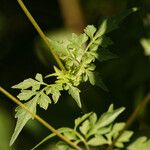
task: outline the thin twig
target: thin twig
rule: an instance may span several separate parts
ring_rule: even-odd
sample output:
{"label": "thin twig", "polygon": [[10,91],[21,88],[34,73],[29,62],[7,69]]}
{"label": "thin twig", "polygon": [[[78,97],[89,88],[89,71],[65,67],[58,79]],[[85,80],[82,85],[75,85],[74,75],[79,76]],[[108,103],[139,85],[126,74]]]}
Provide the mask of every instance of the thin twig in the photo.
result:
{"label": "thin twig", "polygon": [[22,0],[17,0],[20,6],[26,15],[27,17],[30,21],[41,37],[47,46],[50,50],[57,63],[61,69],[65,72],[66,70],[63,64],[56,53],[55,52],[53,48],[51,46],[47,39],[47,38],[44,33],[39,26],[31,14],[28,10],[24,3],[23,4]]}
{"label": "thin twig", "polygon": [[112,150],[113,147],[117,141],[124,132],[134,121],[137,117],[139,113],[140,113],[143,108],[144,110],[144,108],[148,103],[150,100],[150,93],[148,93],[138,106],[136,108],[127,121],[125,126],[124,127],[120,132],[118,136],[116,137],[112,143],[106,150]]}
{"label": "thin twig", "polygon": [[35,114],[22,103],[16,98],[8,92],[3,88],[0,86],[0,92],[4,94],[5,95],[14,102],[21,107],[31,114],[32,116],[44,126],[50,130],[50,131],[54,133],[62,140],[67,143],[76,150],[80,150],[82,149],[75,144],[76,143],[71,142],[68,138],[63,135],[57,130],[48,123],[42,119],[42,118]]}

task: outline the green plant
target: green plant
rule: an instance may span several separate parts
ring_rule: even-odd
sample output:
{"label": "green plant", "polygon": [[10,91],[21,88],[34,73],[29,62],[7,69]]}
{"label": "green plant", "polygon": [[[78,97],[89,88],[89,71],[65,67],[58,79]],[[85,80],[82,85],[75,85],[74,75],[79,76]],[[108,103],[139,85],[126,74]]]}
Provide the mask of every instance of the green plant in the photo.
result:
{"label": "green plant", "polygon": [[[109,37],[108,38],[106,34],[117,28],[120,22],[128,15],[133,12],[137,10],[137,8],[133,8],[118,16],[113,18],[104,19],[98,29],[92,25],[88,25],[85,29],[83,34],[80,35],[72,34],[72,38],[68,42],[67,46],[61,42],[55,41],[46,37],[33,18],[26,8],[21,0],[17,0],[23,9],[28,17],[31,21],[45,42],[52,53],[58,64],[60,69],[54,65],[54,73],[45,76],[45,78],[56,77],[55,82],[50,84],[45,82],[42,75],[39,73],[36,74],[35,79],[29,78],[18,84],[12,87],[13,88],[20,89],[21,91],[17,97],[21,101],[25,101],[23,106],[21,102],[17,104],[21,105],[16,108],[16,114],[17,122],[16,127],[10,142],[10,145],[12,145],[25,125],[30,119],[35,117],[37,119],[36,110],[37,105],[46,110],[51,103],[57,103],[61,95],[61,91],[65,90],[71,95],[81,109],[82,105],[80,98],[80,90],[78,87],[81,83],[89,81],[93,85],[97,85],[107,91],[107,88],[100,78],[99,73],[95,71],[96,67],[94,63],[96,60],[103,61],[117,57],[107,49],[109,45],[114,44]],[[120,131],[125,127],[125,123],[119,123],[113,124],[114,121],[118,116],[124,109],[124,108],[113,109],[113,105],[111,105],[106,113],[104,113],[98,120],[96,114],[94,113],[85,114],[84,116],[75,120],[75,125],[74,129],[68,128],[61,128],[56,130],[51,127],[45,124],[53,133],[49,136],[44,139],[44,143],[48,139],[56,135],[58,136],[68,144],[61,142],[57,144],[60,150],[70,150],[74,148],[80,150],[80,143],[84,144],[86,150],[89,150],[91,146],[98,147],[104,145],[112,145],[114,139],[118,136]],[[133,133],[134,132],[128,130],[123,132],[114,144],[118,148],[124,148],[123,142],[128,142]],[[148,147],[149,143],[145,138],[141,138],[135,141],[139,143],[139,147],[136,147],[136,144],[129,145],[128,150],[133,150],[140,147],[143,142],[145,147]]]}
{"label": "green plant", "polygon": [[[92,112],[84,115],[83,116],[76,119],[74,124],[75,124],[73,129],[71,128],[65,127],[58,129],[58,130],[70,140],[77,144],[82,146],[83,149],[89,150],[93,147],[101,148],[105,148],[108,146],[106,145],[111,145],[114,139],[118,136],[120,131],[124,128],[126,123],[124,122],[114,123],[114,120],[126,109],[123,107],[114,110],[114,108],[113,103],[111,106],[110,104],[108,111],[103,114],[98,118],[96,114]],[[148,141],[146,137],[140,137],[134,142],[129,144],[126,148],[128,150],[138,150],[142,149],[146,150],[148,146],[149,148],[150,146],[150,141],[149,139]],[[128,130],[124,130],[123,134],[117,140],[114,145],[115,149],[119,149],[124,148],[124,143],[129,142],[133,134],[133,131]],[[62,141],[59,141],[57,144],[58,149],[63,150],[74,150],[69,145]],[[48,136],[32,149],[33,150],[35,149],[43,143],[57,135],[53,133]]]}

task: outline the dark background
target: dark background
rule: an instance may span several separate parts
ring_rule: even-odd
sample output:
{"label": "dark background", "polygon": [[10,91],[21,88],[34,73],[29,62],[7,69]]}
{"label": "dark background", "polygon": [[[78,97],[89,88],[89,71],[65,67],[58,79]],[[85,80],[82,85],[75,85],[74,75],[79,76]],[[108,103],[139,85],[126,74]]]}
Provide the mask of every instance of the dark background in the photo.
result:
{"label": "dark background", "polygon": [[[150,89],[150,56],[144,56],[144,50],[140,43],[141,38],[150,38],[150,2],[146,0],[82,0],[80,2],[86,25],[91,24],[98,25],[102,18],[116,15],[125,10],[137,6],[141,9],[137,12],[132,14],[125,19],[118,29],[109,34],[115,44],[110,47],[110,51],[118,55],[119,58],[100,63],[97,62],[97,68],[109,90],[109,92],[104,91],[98,87],[93,87],[88,84],[81,86],[82,93],[81,97],[84,104],[84,110],[80,110],[69,96],[64,92],[59,101],[56,105],[51,105],[47,111],[38,109],[38,114],[57,128],[63,126],[68,126],[72,127],[74,119],[85,112],[94,111],[99,115],[106,110],[111,103],[114,103],[115,107],[125,106],[126,110],[124,113],[119,119],[125,121]],[[38,57],[35,46],[38,45],[39,38],[37,33],[20,8],[16,0],[0,0],[0,85],[16,96],[19,91],[11,89],[12,86],[30,77],[34,78],[35,74],[38,72],[46,75],[52,72],[51,63],[51,65],[43,63]],[[16,120],[14,118],[16,105],[0,93],[0,149],[5,150],[13,149],[16,150],[32,148],[35,144],[47,135],[49,132],[36,121],[30,121],[26,127],[23,130],[12,148],[7,147],[14,129]],[[63,17],[58,0],[23,0],[35,18],[42,28],[44,32],[54,32],[61,28],[65,28]],[[137,135],[142,134],[150,136],[150,121],[149,116],[150,112],[149,108],[150,104],[143,110],[133,125]],[[43,146],[44,150],[48,147],[48,143]]]}

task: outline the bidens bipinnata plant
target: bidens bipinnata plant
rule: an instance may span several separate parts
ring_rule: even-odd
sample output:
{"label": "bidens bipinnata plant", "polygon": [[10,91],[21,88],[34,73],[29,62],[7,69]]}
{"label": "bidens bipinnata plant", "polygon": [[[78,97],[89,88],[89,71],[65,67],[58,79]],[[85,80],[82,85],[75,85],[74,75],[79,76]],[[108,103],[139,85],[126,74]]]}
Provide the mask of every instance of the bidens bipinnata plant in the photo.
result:
{"label": "bidens bipinnata plant", "polygon": [[[71,128],[65,127],[58,129],[58,130],[70,140],[81,146],[83,150],[89,150],[93,148],[96,148],[93,150],[104,150],[108,147],[107,146],[112,144],[114,139],[119,135],[119,133],[124,127],[126,123],[122,122],[114,123],[114,120],[126,109],[123,107],[116,109],[114,109],[113,103],[111,106],[110,104],[108,111],[104,113],[98,118],[96,114],[92,112],[84,115],[83,116],[76,119],[75,118],[75,124],[73,129]],[[148,141],[146,137],[140,137],[132,143],[128,144],[128,146],[126,146],[126,150],[148,150],[149,147],[150,149],[150,141],[149,139]],[[124,148],[124,143],[130,142],[129,141],[133,134],[133,131],[127,130],[125,130],[121,136],[119,138],[115,144],[113,150],[118,150]],[[62,150],[73,150],[73,148],[69,146],[69,145],[62,141],[59,141],[56,145],[57,149]],[[33,150],[40,146],[40,145],[56,135],[52,133],[43,140],[32,149]]]}
{"label": "bidens bipinnata plant", "polygon": [[[83,34],[80,35],[72,34],[72,38],[68,40],[67,46],[61,41],[55,41],[51,39],[47,39],[52,48],[55,52],[58,57],[63,63],[64,66],[60,69],[54,66],[54,73],[45,76],[44,78],[56,77],[55,83],[50,84],[46,83],[43,78],[43,76],[39,73],[36,74],[35,79],[29,78],[18,84],[12,87],[13,88],[20,89],[21,91],[17,97],[18,97],[20,101],[25,101],[24,105],[31,111],[36,115],[36,109],[38,105],[42,108],[46,110],[51,103],[57,103],[61,95],[61,91],[65,90],[70,94],[80,108],[82,107],[80,96],[81,91],[78,87],[80,83],[89,81],[93,85],[97,85],[106,90],[107,89],[100,77],[98,72],[96,72],[95,60],[103,61],[117,57],[107,49],[109,45],[114,44],[111,40],[106,34],[117,28],[122,19],[131,13],[137,10],[137,8],[133,8],[118,16],[110,19],[105,19],[101,24],[98,29],[92,25],[88,25],[85,29]],[[91,146],[111,145],[112,141],[118,134],[125,124],[126,123],[120,123],[112,124],[116,117],[125,109],[123,108],[113,110],[113,106],[111,105],[108,111],[98,119],[96,113],[91,113],[87,114],[82,117],[75,120],[75,125],[74,129],[68,128],[62,128],[58,130],[67,137],[77,145],[83,142],[85,149],[89,150]],[[17,123],[14,132],[10,141],[10,145],[12,145],[27,122],[34,117],[25,110],[20,106],[15,109],[16,113]],[[119,138],[115,145],[116,147],[121,148],[124,146],[123,143],[129,140],[133,132],[131,131],[125,131],[123,135]],[[60,142],[57,144],[60,150],[71,150],[72,148],[68,145],[62,142]],[[128,147],[129,150],[134,150],[134,144]],[[146,138],[142,138],[138,140],[142,143]],[[55,136],[54,132],[50,137]],[[18,2],[24,4],[18,0]]]}

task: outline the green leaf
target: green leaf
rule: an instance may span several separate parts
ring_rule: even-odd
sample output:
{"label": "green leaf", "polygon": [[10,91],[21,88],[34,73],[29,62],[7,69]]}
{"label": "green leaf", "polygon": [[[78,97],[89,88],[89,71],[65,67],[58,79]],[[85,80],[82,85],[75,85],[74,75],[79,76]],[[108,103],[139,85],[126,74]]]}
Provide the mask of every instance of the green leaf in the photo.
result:
{"label": "green leaf", "polygon": [[43,82],[43,78],[41,74],[39,73],[37,73],[35,77],[35,79],[39,81],[39,82]]}
{"label": "green leaf", "polygon": [[119,108],[111,112],[107,112],[102,115],[99,119],[97,123],[98,128],[101,128],[106,126],[112,123],[125,109],[126,108],[122,107],[120,108]]}
{"label": "green leaf", "polygon": [[101,135],[97,136],[98,135],[95,136],[87,142],[89,144],[87,145],[94,146],[99,146],[104,145],[108,143],[106,139],[102,136]]}
{"label": "green leaf", "polygon": [[51,105],[51,100],[49,96],[47,96],[43,91],[42,93],[39,97],[37,101],[37,102],[41,108],[42,108],[46,110],[48,107],[50,103]]}
{"label": "green leaf", "polygon": [[149,150],[150,146],[150,138],[148,141],[147,137],[143,136],[141,137],[140,137],[134,141],[134,142],[127,147],[127,150]]}
{"label": "green leaf", "polygon": [[92,112],[88,113],[82,116],[83,117],[77,117],[79,118],[75,119],[75,129],[85,120],[90,116],[92,115]]}
{"label": "green leaf", "polygon": [[34,85],[39,84],[39,82],[34,80],[35,79],[30,78],[28,79],[26,79],[22,82],[16,85],[12,86],[12,88],[22,89],[24,89],[22,90],[27,89],[33,86]]}
{"label": "green leaf", "polygon": [[86,33],[92,40],[95,32],[96,32],[96,28],[92,25],[88,25],[84,30],[85,34]]}
{"label": "green leaf", "polygon": [[80,108],[81,108],[82,105],[81,104],[80,97],[79,92],[80,94],[80,90],[79,89],[75,87],[70,84],[69,85],[69,93],[77,103]]}
{"label": "green leaf", "polygon": [[64,142],[60,141],[59,141],[56,146],[57,146],[59,150],[75,150],[72,148]]}
{"label": "green leaf", "polygon": [[79,128],[82,134],[86,136],[86,135],[90,128],[90,124],[89,120],[85,120]]}
{"label": "green leaf", "polygon": [[[21,108],[20,107],[20,106],[16,108],[16,113],[15,117],[18,118],[17,121],[16,126],[14,132],[10,141],[10,146],[14,143],[16,139],[25,125],[32,117],[30,113],[29,113],[25,110]],[[28,106],[28,109],[34,113],[36,113],[36,107],[37,101],[37,97],[33,98],[33,99],[26,103],[25,104],[27,108]]]}
{"label": "green leaf", "polygon": [[21,90],[21,93],[18,95],[16,96],[21,100],[28,100],[29,99],[37,93],[36,91],[26,90]]}

